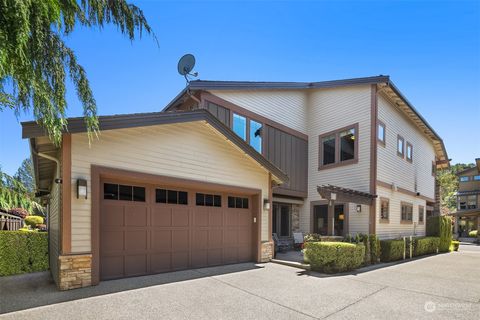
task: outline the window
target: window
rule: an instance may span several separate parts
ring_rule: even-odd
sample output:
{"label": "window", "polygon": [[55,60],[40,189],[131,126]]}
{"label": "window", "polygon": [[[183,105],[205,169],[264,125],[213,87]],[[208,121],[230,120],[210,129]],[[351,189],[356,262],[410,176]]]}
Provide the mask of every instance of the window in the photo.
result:
{"label": "window", "polygon": [[380,213],[380,219],[383,220],[388,220],[389,218],[389,200],[385,198],[381,198]]}
{"label": "window", "polygon": [[188,203],[188,193],[184,191],[171,190],[163,189],[156,189],[155,192],[155,199],[156,203],[174,204],[187,205]]}
{"label": "window", "polygon": [[355,155],[355,130],[356,129],[352,128],[345,131],[341,132],[340,133],[340,161],[345,161],[354,159]]}
{"label": "window", "polygon": [[228,207],[231,208],[239,208],[248,209],[249,203],[248,198],[240,197],[229,196],[228,199]]}
{"label": "window", "polygon": [[128,185],[124,185],[105,183],[104,186],[104,199],[113,200],[132,201],[145,202],[145,188],[143,187],[132,186]]}
{"label": "window", "polygon": [[335,153],[336,155],[335,148],[336,143],[335,140],[335,136],[333,135],[322,138],[323,154],[323,165],[326,165],[335,163]]}
{"label": "window", "polygon": [[253,120],[250,120],[250,125],[249,132],[250,130],[249,137],[249,142],[250,144],[257,152],[262,153],[262,124]]}
{"label": "window", "polygon": [[433,177],[434,176],[436,175],[436,165],[435,161],[432,161],[432,169],[431,173]]}
{"label": "window", "polygon": [[401,203],[401,220],[404,222],[412,222],[413,220],[413,205],[408,203]]}
{"label": "window", "polygon": [[400,136],[398,136],[397,139],[397,155],[398,155],[403,158],[404,156],[404,138]]}
{"label": "window", "polygon": [[476,181],[480,181],[480,175],[475,175],[474,177],[473,175],[473,180]]}
{"label": "window", "polygon": [[196,205],[199,206],[206,206],[221,207],[221,197],[220,195],[208,194],[200,193],[196,193]]}
{"label": "window", "polygon": [[459,210],[476,209],[477,207],[477,196],[475,195],[470,195],[466,196],[459,196],[457,201],[458,203],[458,208]]}
{"label": "window", "polygon": [[418,211],[418,222],[421,224],[423,224],[424,220],[425,209],[423,205],[422,207],[420,204]]}
{"label": "window", "polygon": [[246,117],[233,113],[233,124],[232,128],[235,133],[244,140],[246,141],[247,139],[247,134],[246,136],[247,131],[246,127],[247,121]]}
{"label": "window", "polygon": [[467,176],[461,176],[460,178],[460,182],[468,182],[469,181],[469,177]]}
{"label": "window", "polygon": [[358,146],[358,124],[357,124],[332,132],[319,136],[319,169],[337,164],[349,164],[357,160]]}
{"label": "window", "polygon": [[377,140],[381,145],[385,146],[386,142],[386,128],[385,124],[379,121],[377,127]]}
{"label": "window", "polygon": [[407,161],[412,162],[413,162],[413,148],[412,143],[411,145],[408,141],[406,144],[406,157]]}

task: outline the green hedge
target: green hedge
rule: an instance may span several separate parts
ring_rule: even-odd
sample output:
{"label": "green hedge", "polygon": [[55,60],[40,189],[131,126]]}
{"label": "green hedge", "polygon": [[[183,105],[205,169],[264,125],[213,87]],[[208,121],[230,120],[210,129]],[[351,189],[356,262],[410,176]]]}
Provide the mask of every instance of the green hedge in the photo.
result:
{"label": "green hedge", "polygon": [[436,253],[440,243],[440,238],[438,237],[415,237],[417,238],[413,238],[413,256],[419,256],[429,254]]}
{"label": "green hedge", "polygon": [[41,232],[2,231],[0,231],[0,276],[10,275],[47,270],[49,266],[48,259],[48,234]]}
{"label": "green hedge", "polygon": [[358,243],[363,243],[365,247],[365,251],[364,264],[367,265],[374,264],[379,262],[381,249],[380,246],[380,241],[377,235],[373,234],[367,235],[369,234],[356,234],[355,236],[347,235],[344,240],[346,242],[360,244]]}
{"label": "green hedge", "polygon": [[477,230],[473,230],[469,232],[468,236],[471,237],[477,237],[478,233],[478,232]]}
{"label": "green hedge", "polygon": [[365,248],[363,244],[356,244],[341,242],[307,242],[305,245],[305,255],[310,264],[312,270],[324,272],[328,273],[343,272],[355,269],[361,266],[364,260],[365,252]]}
{"label": "green hedge", "polygon": [[434,216],[428,218],[426,228],[427,236],[440,237],[439,252],[448,252],[451,244],[452,238],[452,221],[451,217],[447,216]]}
{"label": "green hedge", "polygon": [[380,241],[381,253],[380,260],[383,262],[395,261],[398,260],[403,259],[404,245],[404,241],[395,239],[396,240],[382,240]]}

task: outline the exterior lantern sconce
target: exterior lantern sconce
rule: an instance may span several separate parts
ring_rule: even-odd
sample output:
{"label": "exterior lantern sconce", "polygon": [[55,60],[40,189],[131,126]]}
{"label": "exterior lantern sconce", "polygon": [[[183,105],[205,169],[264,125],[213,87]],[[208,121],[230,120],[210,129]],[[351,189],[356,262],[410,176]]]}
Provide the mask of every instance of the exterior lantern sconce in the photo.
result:
{"label": "exterior lantern sconce", "polygon": [[270,210],[270,203],[269,199],[264,199],[263,202],[263,206],[264,210]]}
{"label": "exterior lantern sconce", "polygon": [[77,199],[80,199],[81,197],[87,199],[87,180],[83,179],[77,179]]}
{"label": "exterior lantern sconce", "polygon": [[356,208],[356,212],[359,213],[362,211],[362,208],[361,204],[357,204]]}

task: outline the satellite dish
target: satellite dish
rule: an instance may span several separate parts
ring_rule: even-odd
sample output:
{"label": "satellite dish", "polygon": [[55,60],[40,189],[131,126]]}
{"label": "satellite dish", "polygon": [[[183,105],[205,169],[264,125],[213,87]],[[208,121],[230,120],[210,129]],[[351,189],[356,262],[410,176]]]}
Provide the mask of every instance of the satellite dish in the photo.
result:
{"label": "satellite dish", "polygon": [[185,54],[185,55],[181,57],[178,63],[178,70],[179,74],[185,76],[189,75],[195,65],[195,57],[191,54]]}

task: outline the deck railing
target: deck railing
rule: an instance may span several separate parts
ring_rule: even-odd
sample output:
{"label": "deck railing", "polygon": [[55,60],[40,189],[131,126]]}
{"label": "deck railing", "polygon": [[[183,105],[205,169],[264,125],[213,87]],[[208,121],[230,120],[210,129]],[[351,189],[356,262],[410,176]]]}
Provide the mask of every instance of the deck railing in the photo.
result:
{"label": "deck railing", "polygon": [[19,217],[9,214],[1,212],[0,213],[0,230],[4,230],[15,231],[23,227],[23,219]]}

